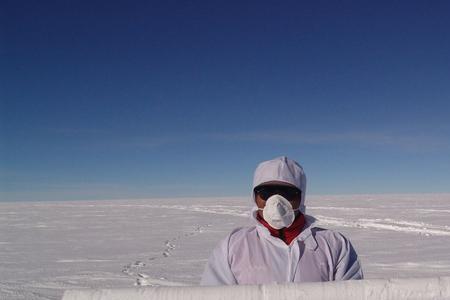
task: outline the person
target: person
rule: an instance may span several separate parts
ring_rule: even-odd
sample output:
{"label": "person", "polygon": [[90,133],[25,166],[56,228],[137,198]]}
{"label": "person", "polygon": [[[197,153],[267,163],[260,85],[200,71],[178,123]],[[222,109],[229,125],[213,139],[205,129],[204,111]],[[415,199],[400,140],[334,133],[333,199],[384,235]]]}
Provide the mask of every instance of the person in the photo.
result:
{"label": "person", "polygon": [[349,240],[338,232],[314,226],[314,218],[305,214],[305,205],[306,177],[302,167],[297,162],[283,156],[259,164],[255,170],[253,184],[253,198],[255,205],[251,215],[255,225],[250,227],[244,227],[235,229],[224,239],[218,245],[213,251],[204,270],[200,285],[207,285],[263,284],[293,282],[318,282],[340,280],[363,279],[363,272],[356,252]]}

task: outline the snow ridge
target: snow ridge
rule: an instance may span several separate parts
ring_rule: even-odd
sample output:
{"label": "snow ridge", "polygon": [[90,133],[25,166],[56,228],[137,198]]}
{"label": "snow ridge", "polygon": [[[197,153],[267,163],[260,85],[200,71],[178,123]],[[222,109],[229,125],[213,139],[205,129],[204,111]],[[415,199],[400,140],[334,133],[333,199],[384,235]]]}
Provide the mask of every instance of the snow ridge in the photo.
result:
{"label": "snow ridge", "polygon": [[450,236],[450,226],[444,226],[434,225],[422,222],[414,222],[401,220],[397,220],[389,218],[376,218],[372,219],[368,218],[360,218],[354,221],[348,220],[343,218],[329,217],[321,215],[315,215],[318,224],[324,224],[339,227],[368,228],[380,229],[401,232],[418,234],[428,236],[432,235],[435,236]]}

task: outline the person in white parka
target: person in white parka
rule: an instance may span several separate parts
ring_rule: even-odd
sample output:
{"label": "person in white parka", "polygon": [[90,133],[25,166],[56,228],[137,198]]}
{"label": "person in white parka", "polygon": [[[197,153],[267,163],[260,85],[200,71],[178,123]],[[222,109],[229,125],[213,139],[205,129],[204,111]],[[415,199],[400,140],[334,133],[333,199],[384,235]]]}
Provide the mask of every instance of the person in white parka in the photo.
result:
{"label": "person in white parka", "polygon": [[314,218],[305,215],[305,205],[306,177],[302,167],[295,161],[283,156],[259,164],[254,173],[253,188],[253,197],[256,205],[251,216],[255,222],[255,226],[235,229],[224,239],[217,246],[210,257],[201,279],[201,285],[267,284],[272,283],[329,281],[338,280],[363,279],[363,272],[356,252],[349,240],[340,233],[314,226]]}

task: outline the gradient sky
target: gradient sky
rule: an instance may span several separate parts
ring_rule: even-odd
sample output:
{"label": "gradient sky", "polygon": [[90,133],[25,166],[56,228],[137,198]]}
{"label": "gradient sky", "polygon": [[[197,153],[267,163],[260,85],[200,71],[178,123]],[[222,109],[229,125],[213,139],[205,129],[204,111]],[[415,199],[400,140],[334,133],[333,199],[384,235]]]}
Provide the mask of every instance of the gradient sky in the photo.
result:
{"label": "gradient sky", "polygon": [[0,123],[0,201],[56,200],[249,195],[253,172],[258,162],[282,155],[298,160],[304,166],[308,179],[308,194],[401,193],[450,193],[450,1],[49,1],[6,1],[0,3]]}

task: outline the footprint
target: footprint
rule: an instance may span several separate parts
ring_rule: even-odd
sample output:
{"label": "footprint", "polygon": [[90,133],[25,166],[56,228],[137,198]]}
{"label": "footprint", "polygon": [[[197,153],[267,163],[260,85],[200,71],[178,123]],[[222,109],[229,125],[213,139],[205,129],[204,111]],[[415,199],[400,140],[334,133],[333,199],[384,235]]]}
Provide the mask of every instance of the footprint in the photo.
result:
{"label": "footprint", "polygon": [[136,279],[135,286],[154,286],[154,285],[150,283],[147,279],[139,277],[139,278]]}
{"label": "footprint", "polygon": [[122,273],[124,273],[128,275],[133,276],[137,273],[134,272],[136,271],[140,268],[145,266],[145,263],[141,261],[137,261],[132,264],[125,265],[122,270]]}
{"label": "footprint", "polygon": [[144,262],[140,261],[137,261],[131,266],[136,268],[143,267],[146,265]]}
{"label": "footprint", "polygon": [[[171,241],[167,240],[166,240],[165,244],[166,248],[164,252],[163,251],[163,256],[166,257],[170,256],[171,255],[171,251],[175,249],[176,247]],[[177,239],[172,239],[172,241],[176,240]]]}
{"label": "footprint", "polygon": [[122,273],[124,273],[128,275],[133,276],[133,273],[130,269],[129,265],[125,266],[124,267],[122,270]]}
{"label": "footprint", "polygon": [[171,250],[175,249],[175,245],[170,242],[171,241],[166,241],[166,242],[165,246],[166,244],[166,249],[170,249]]}
{"label": "footprint", "polygon": [[149,277],[150,276],[144,273],[138,273],[137,276],[144,279],[148,279]]}

